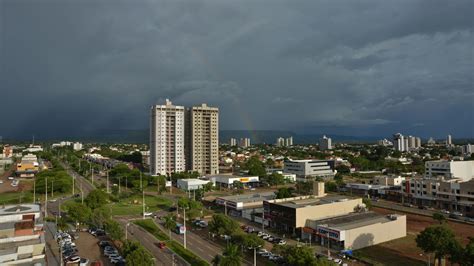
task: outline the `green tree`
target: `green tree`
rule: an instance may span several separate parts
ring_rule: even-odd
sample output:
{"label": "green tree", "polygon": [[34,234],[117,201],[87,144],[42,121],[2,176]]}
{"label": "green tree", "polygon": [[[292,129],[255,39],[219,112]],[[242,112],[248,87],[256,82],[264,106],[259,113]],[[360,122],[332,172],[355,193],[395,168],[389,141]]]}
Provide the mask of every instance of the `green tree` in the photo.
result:
{"label": "green tree", "polygon": [[368,210],[372,209],[372,201],[368,198],[364,197],[362,200],[362,201],[365,205]]}
{"label": "green tree", "polygon": [[254,156],[253,157],[252,157],[246,162],[244,168],[248,170],[249,171],[248,174],[254,176],[258,176],[261,178],[265,177],[266,176],[266,172],[264,164],[260,161],[258,157]]}
{"label": "green tree", "polygon": [[85,199],[85,202],[88,207],[92,209],[95,209],[101,207],[107,203],[108,197],[107,193],[101,190],[97,189],[95,189],[89,193]]}
{"label": "green tree", "polygon": [[107,220],[111,219],[111,213],[110,209],[104,206],[103,207],[97,208],[92,211],[91,219],[91,223],[95,226],[99,228],[103,228]]}
{"label": "green tree", "polygon": [[219,214],[214,214],[211,221],[209,222],[208,227],[210,232],[219,235],[229,235],[229,236],[239,232],[240,229],[238,223],[234,220],[224,215],[225,214],[217,213]]}
{"label": "green tree", "polygon": [[276,194],[276,198],[279,199],[287,198],[292,197],[293,188],[280,188],[274,193]]}
{"label": "green tree", "polygon": [[462,259],[459,260],[460,265],[466,266],[470,265],[474,265],[474,237],[470,237],[469,240],[469,242],[463,250]]}
{"label": "green tree", "polygon": [[220,264],[222,260],[222,256],[218,254],[219,255],[217,255],[213,258],[211,262],[213,266],[217,266],[220,265]]}
{"label": "green tree", "polygon": [[202,188],[204,192],[209,192],[213,190],[214,188],[214,184],[211,182],[208,183],[204,185],[203,186]]}
{"label": "green tree", "polygon": [[163,217],[164,221],[164,227],[169,230],[169,236],[171,240],[171,231],[175,229],[176,227],[176,221],[174,215],[170,214],[167,215]]}
{"label": "green tree", "polygon": [[154,262],[151,255],[137,242],[133,241],[126,241],[123,248],[123,253],[126,261],[126,265],[129,266],[141,265],[145,266],[149,266],[154,265]]}
{"label": "green tree", "polygon": [[436,212],[438,213],[434,213],[432,217],[434,220],[439,222],[439,224],[444,224],[442,223],[446,222],[446,218],[442,213]]}
{"label": "green tree", "polygon": [[316,259],[315,259],[313,250],[309,247],[303,246],[300,247],[296,246],[289,246],[284,249],[282,254],[281,254],[286,260],[289,265],[299,266],[316,265]]}
{"label": "green tree", "polygon": [[111,239],[116,240],[122,240],[124,236],[124,231],[123,229],[117,221],[113,220],[107,220],[105,224],[105,231],[107,232]]}
{"label": "green tree", "polygon": [[338,187],[336,183],[332,181],[329,181],[325,183],[325,190],[329,192],[336,192],[338,191]]}
{"label": "green tree", "polygon": [[220,265],[225,266],[239,266],[241,265],[242,255],[238,246],[236,245],[230,244],[224,250],[222,259],[220,263]]}
{"label": "green tree", "polygon": [[442,265],[441,264],[442,259],[448,256],[452,256],[460,249],[460,245],[456,239],[454,233],[450,228],[445,225],[437,225],[428,227],[417,235],[416,240],[417,246],[427,253],[434,253],[435,257],[438,261],[438,265]]}
{"label": "green tree", "polygon": [[273,186],[283,185],[285,183],[285,179],[283,175],[278,173],[273,173],[266,178],[266,179],[269,184]]}
{"label": "green tree", "polygon": [[74,202],[74,203],[68,205],[67,208],[68,215],[74,222],[78,222],[83,224],[89,222],[92,214],[92,210],[88,207],[79,203]]}

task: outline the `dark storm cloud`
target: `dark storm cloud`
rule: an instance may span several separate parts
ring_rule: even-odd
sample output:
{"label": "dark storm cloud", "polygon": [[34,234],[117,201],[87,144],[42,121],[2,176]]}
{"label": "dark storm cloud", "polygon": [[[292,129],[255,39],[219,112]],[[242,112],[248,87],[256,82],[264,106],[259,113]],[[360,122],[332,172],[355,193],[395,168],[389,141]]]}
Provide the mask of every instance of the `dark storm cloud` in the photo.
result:
{"label": "dark storm cloud", "polygon": [[412,134],[473,136],[473,70],[473,1],[154,1],[24,1],[0,0],[0,81],[2,109],[13,115],[1,118],[0,135],[61,133],[65,134],[103,128],[122,129],[147,128],[148,106],[170,97],[176,104],[191,105],[205,102],[221,107],[221,129],[275,129],[344,134],[382,135],[400,131]]}

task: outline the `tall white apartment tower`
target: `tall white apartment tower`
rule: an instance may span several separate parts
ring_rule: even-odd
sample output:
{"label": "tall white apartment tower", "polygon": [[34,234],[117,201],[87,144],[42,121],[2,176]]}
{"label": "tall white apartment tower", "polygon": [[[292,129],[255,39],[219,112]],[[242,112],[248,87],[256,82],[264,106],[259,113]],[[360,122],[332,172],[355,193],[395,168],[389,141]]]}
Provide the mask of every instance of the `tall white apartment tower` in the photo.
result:
{"label": "tall white apartment tower", "polygon": [[329,138],[324,135],[319,141],[319,146],[321,150],[331,150],[332,148],[332,142],[331,138]]}
{"label": "tall white apartment tower", "polygon": [[395,150],[400,151],[406,151],[405,143],[405,139],[403,135],[400,133],[398,133],[393,135],[393,139],[394,143],[393,143]]}
{"label": "tall white apartment tower", "polygon": [[183,106],[176,106],[172,105],[172,102],[166,99],[165,105],[155,105],[151,107],[150,120],[150,175],[166,175],[175,172],[180,172],[185,171],[185,164],[184,143],[185,139],[184,132],[185,128],[184,127],[185,110]]}
{"label": "tall white apartment tower", "polygon": [[451,135],[447,135],[446,141],[446,145],[448,146],[452,146],[452,136]]}
{"label": "tall white apartment tower", "polygon": [[187,170],[196,171],[203,175],[208,174],[219,174],[219,145],[218,121],[219,111],[217,107],[210,107],[203,103],[201,106],[195,106],[187,109],[185,118],[186,124],[186,141],[185,145],[186,149],[186,160]]}
{"label": "tall white apartment tower", "polygon": [[237,140],[234,138],[230,138],[230,146],[237,146]]}

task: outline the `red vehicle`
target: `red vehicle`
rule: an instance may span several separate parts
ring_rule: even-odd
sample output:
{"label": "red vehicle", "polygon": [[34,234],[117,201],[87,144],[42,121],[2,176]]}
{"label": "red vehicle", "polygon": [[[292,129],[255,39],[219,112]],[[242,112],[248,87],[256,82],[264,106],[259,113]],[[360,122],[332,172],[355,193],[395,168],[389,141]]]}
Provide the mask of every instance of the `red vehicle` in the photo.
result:
{"label": "red vehicle", "polygon": [[165,242],[158,242],[160,243],[156,244],[160,249],[164,249],[166,246]]}

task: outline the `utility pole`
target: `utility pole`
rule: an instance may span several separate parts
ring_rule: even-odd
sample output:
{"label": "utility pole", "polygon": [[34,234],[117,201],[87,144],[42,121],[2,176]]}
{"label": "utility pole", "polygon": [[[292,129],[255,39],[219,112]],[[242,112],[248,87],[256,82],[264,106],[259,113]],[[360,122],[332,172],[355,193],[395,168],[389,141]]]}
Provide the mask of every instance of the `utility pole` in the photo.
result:
{"label": "utility pole", "polygon": [[107,184],[107,193],[110,193],[109,188],[109,172],[107,167],[106,166],[106,170]]}
{"label": "utility pole", "polygon": [[48,195],[47,190],[47,183],[48,183],[47,181],[47,177],[45,177],[45,214],[44,216],[46,219],[47,215],[47,193]]}
{"label": "utility pole", "polygon": [[34,192],[33,200],[33,204],[35,204],[36,200],[36,195],[35,197],[36,193],[36,189],[35,186],[36,182],[36,178],[34,178],[34,185],[33,194]]}
{"label": "utility pole", "polygon": [[184,211],[183,215],[184,229],[184,237],[183,235],[184,243],[184,247],[186,250],[186,230],[187,232],[186,223],[186,218],[185,213],[186,209],[184,206],[183,211]]}
{"label": "utility pole", "polygon": [[328,250],[327,248],[328,255],[328,259],[330,256],[330,245],[329,232],[327,232],[327,236]]}
{"label": "utility pole", "polygon": [[82,187],[82,183],[80,183],[81,197],[81,203],[84,204],[84,195]]}
{"label": "utility pole", "polygon": [[72,196],[74,196],[75,192],[75,179],[74,175],[71,175],[72,179]]}
{"label": "utility pole", "polygon": [[256,247],[254,247],[254,266],[256,266],[257,265],[256,260]]}
{"label": "utility pole", "polygon": [[54,198],[54,180],[52,180],[51,196],[51,198]]}
{"label": "utility pole", "polygon": [[119,189],[119,195],[121,192],[121,181],[120,183],[121,179],[119,175],[119,186],[118,191]]}
{"label": "utility pole", "polygon": [[142,178],[141,170],[140,172],[140,178],[142,193],[142,197],[143,213],[143,219],[145,219],[145,197],[143,185]]}
{"label": "utility pole", "polygon": [[91,172],[91,182],[93,186],[94,184],[94,168],[93,170],[92,165],[90,162]]}

